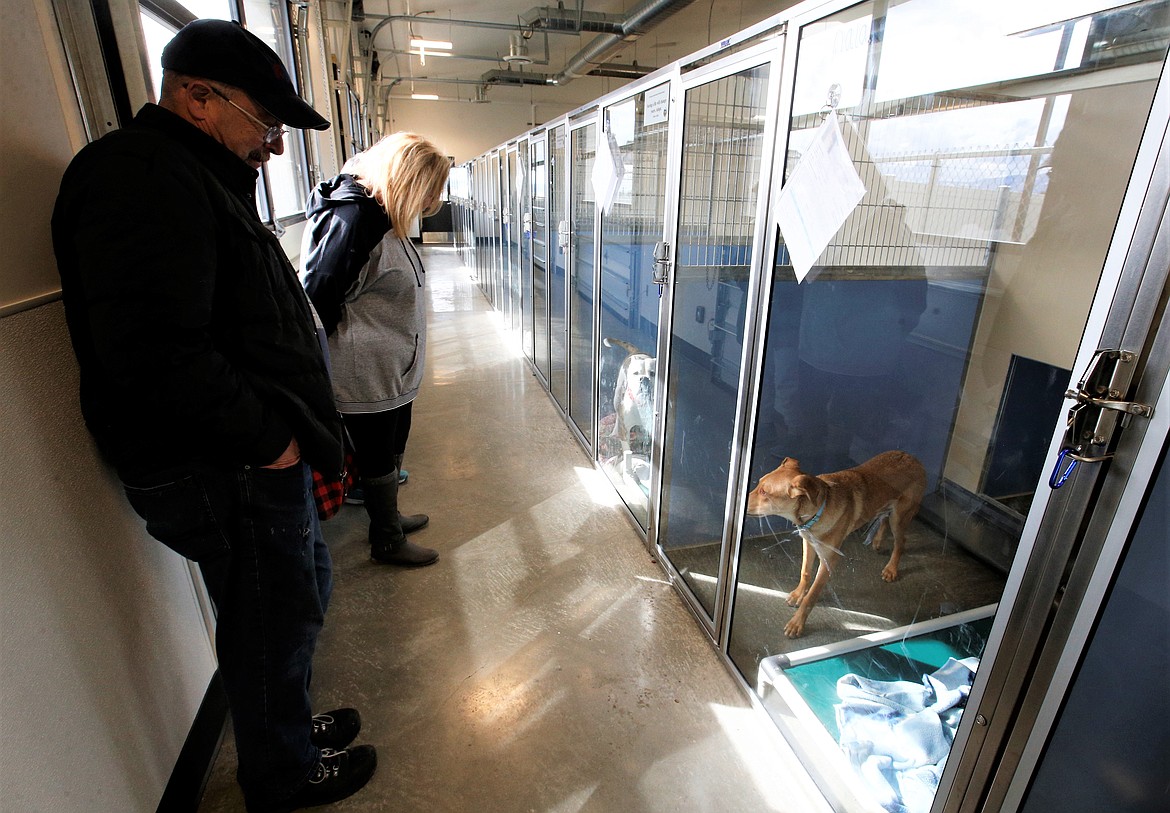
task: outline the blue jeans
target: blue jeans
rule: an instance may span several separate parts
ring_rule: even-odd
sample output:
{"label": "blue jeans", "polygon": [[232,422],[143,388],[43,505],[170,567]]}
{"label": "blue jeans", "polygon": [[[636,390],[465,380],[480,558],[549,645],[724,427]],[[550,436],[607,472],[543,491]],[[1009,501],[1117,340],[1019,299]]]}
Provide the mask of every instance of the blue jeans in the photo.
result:
{"label": "blue jeans", "polygon": [[310,743],[311,711],[308,691],[313,653],[332,589],[331,563],[312,499],[310,468],[303,464],[279,470],[250,467],[234,470],[203,468],[158,473],[146,482],[127,483],[124,488],[135,511],[146,520],[148,533],[180,554],[198,563],[217,612],[216,644],[220,670],[231,711],[238,754],[238,779],[250,804],[264,804],[284,798],[304,784],[319,761],[319,750]]}

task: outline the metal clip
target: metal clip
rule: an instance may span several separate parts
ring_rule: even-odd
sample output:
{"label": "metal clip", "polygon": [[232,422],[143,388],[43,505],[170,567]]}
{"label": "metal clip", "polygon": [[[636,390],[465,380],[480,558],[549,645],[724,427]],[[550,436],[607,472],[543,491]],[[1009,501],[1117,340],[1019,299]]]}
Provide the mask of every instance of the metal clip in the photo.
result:
{"label": "metal clip", "polygon": [[1050,488],[1055,490],[1063,486],[1064,484],[1078,465],[1078,461],[1074,456],[1062,474],[1061,467],[1064,461],[1074,450],[1067,447],[1061,449],[1054,468],[1050,476],[1049,481]]}
{"label": "metal clip", "polygon": [[670,244],[663,241],[656,243],[653,249],[653,267],[652,282],[663,287],[669,280],[669,272],[671,264],[670,253]]}
{"label": "metal clip", "polygon": [[1056,489],[1064,484],[1080,462],[1103,462],[1112,458],[1113,454],[1106,451],[1118,427],[1124,429],[1134,416],[1151,418],[1154,409],[1148,404],[1120,400],[1128,388],[1136,355],[1130,351],[1111,349],[1100,349],[1095,352],[1085,373],[1078,382],[1077,387],[1066,391],[1065,398],[1074,401],[1067,414],[1064,442],[1049,480],[1050,487]]}
{"label": "metal clip", "polygon": [[1130,415],[1136,415],[1149,418],[1154,414],[1152,406],[1142,403],[1092,397],[1088,393],[1078,390],[1068,389],[1065,394],[1064,398],[1074,400],[1082,404],[1088,404],[1101,409],[1107,409],[1121,412]]}

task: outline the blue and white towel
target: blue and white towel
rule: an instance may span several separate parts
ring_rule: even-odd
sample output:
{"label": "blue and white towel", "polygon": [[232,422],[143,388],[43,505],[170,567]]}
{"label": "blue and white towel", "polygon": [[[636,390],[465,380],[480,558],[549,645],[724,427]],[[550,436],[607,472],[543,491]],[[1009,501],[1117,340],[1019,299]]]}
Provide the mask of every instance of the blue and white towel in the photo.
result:
{"label": "blue and white towel", "polygon": [[835,706],[841,747],[853,766],[888,813],[926,813],[931,807],[942,771],[978,664],[978,658],[952,659],[933,673],[923,676],[922,682],[872,680],[851,673],[838,679],[837,690],[841,702]]}

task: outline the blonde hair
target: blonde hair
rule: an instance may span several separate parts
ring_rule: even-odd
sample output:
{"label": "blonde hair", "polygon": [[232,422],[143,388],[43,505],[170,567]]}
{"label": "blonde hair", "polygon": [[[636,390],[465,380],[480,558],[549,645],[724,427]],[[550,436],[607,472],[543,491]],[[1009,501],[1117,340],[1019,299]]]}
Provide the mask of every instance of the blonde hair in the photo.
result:
{"label": "blonde hair", "polygon": [[438,205],[428,211],[423,210],[431,198],[441,192],[449,173],[451,161],[431,142],[416,133],[399,132],[384,137],[365,151],[354,156],[344,165],[342,171],[354,176],[358,181],[388,214],[394,233],[404,239],[415,217],[431,215],[438,211]]}

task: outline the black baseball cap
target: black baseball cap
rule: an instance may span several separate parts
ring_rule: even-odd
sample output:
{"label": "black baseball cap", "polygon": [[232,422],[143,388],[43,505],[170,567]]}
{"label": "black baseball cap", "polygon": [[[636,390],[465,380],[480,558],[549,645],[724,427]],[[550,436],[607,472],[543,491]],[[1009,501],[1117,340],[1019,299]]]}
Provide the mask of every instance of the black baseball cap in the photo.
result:
{"label": "black baseball cap", "polygon": [[244,90],[259,104],[284,124],[299,129],[326,130],[331,124],[298,95],[282,62],[271,48],[237,22],[214,19],[194,20],[181,29],[163,50],[161,63],[164,69],[195,77],[218,81]]}

